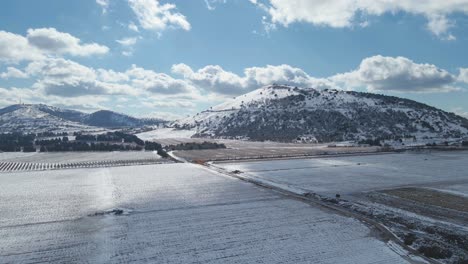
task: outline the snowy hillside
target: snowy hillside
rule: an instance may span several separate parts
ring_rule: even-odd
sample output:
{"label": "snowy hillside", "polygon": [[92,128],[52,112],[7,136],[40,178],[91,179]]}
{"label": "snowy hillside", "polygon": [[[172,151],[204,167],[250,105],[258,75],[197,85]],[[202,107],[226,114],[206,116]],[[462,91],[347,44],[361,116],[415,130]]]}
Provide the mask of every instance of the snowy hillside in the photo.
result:
{"label": "snowy hillside", "polygon": [[101,110],[86,116],[83,120],[84,123],[89,125],[101,127],[135,127],[144,125],[144,122],[141,120],[127,115],[114,112],[106,110]]}
{"label": "snowy hillside", "polygon": [[27,133],[34,132],[34,133],[50,131],[51,132],[77,131],[97,129],[63,118],[59,116],[67,111],[60,110],[55,113],[54,109],[43,105],[13,105],[0,110],[0,132],[4,133],[7,132],[21,131]]}
{"label": "snowy hillside", "polygon": [[305,140],[325,142],[334,141],[400,137],[434,138],[463,137],[468,135],[468,120],[456,115],[411,100],[388,96],[350,91],[302,89],[296,87],[272,85],[267,86],[236,98],[191,117],[180,120],[172,124],[176,128],[197,130],[197,136],[236,138],[243,138],[255,140],[265,140],[284,141]]}
{"label": "snowy hillside", "polygon": [[19,104],[6,107],[0,110],[0,133],[19,131],[28,133],[31,132],[35,133],[48,131],[53,132],[67,132],[74,131],[93,130],[105,128],[132,127],[138,127],[148,125],[156,125],[164,122],[163,120],[153,119],[139,119],[126,115],[104,110],[89,114],[77,111],[58,108],[41,104]]}

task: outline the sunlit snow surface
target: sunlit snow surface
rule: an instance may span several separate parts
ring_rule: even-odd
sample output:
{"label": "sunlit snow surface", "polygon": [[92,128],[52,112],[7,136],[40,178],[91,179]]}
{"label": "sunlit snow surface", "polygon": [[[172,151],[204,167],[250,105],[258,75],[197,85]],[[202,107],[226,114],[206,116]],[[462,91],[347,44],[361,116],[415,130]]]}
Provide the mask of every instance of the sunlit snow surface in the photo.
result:
{"label": "sunlit snow surface", "polygon": [[197,132],[193,130],[181,130],[170,128],[158,128],[158,129],[141,133],[137,134],[138,137],[143,140],[152,140],[164,138],[189,138]]}
{"label": "sunlit snow surface", "polygon": [[[148,166],[65,170],[0,174],[0,263],[75,263],[250,263],[407,263],[383,242],[371,236],[369,229],[358,221],[321,210],[306,204],[244,182],[213,173],[195,165],[185,164],[166,164]],[[100,214],[117,208],[124,210],[122,215]]]}
{"label": "sunlit snow surface", "polygon": [[291,186],[326,195],[345,194],[356,194],[362,192],[404,186],[413,186],[432,188],[445,191],[458,192],[456,193],[468,195],[468,151],[435,152],[408,153],[339,157],[307,159],[262,161],[256,162],[230,163],[223,163],[215,165],[230,170],[240,170],[246,176],[259,178],[287,186]]}

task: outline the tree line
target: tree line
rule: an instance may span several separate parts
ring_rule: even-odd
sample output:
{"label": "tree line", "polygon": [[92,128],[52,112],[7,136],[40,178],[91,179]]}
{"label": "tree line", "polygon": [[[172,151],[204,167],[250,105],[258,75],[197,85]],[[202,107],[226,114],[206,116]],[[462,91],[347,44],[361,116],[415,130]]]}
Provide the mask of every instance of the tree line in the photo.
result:
{"label": "tree line", "polygon": [[90,135],[88,134],[74,133],[76,142],[77,141],[89,141],[110,142],[134,143],[141,146],[145,145],[144,141],[137,137],[137,136],[120,132],[116,131],[118,132],[107,132],[106,134]]}
{"label": "tree line", "polygon": [[189,143],[183,143],[175,145],[170,145],[166,147],[167,149],[172,150],[193,150],[212,149],[225,149],[226,147],[224,144],[220,143],[212,142],[208,142],[206,141],[202,143],[197,143],[193,142]]}
{"label": "tree line", "polygon": [[[157,151],[158,155],[164,157],[168,157],[168,155],[160,143],[144,141],[133,135],[120,132],[109,132],[101,135],[88,135],[79,133],[75,133],[75,141],[70,140],[66,134],[42,133],[40,135],[34,134],[11,133],[5,134],[0,134],[0,151],[7,152],[35,152],[38,150],[41,152],[54,152],[77,151]],[[40,136],[55,137],[51,139],[35,139]],[[59,135],[65,135],[59,137]]]}

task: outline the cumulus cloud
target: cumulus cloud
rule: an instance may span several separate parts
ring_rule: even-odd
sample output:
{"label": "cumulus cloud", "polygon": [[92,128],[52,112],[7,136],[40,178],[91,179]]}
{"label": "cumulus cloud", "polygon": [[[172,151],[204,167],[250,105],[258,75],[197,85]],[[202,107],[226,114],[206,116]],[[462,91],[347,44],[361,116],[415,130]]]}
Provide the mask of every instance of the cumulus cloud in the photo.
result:
{"label": "cumulus cloud", "polygon": [[217,65],[209,65],[194,72],[188,65],[182,64],[176,64],[178,65],[173,65],[172,70],[173,73],[181,75],[188,80],[198,87],[202,87],[210,89],[215,92],[223,94],[238,94],[245,90],[246,86],[245,82],[243,78],[231,72],[226,71]]}
{"label": "cumulus cloud", "polygon": [[221,95],[238,95],[266,85],[278,84],[302,87],[311,87],[317,89],[339,89],[352,90],[364,88],[371,92],[391,91],[398,92],[448,92],[462,89],[456,85],[460,82],[468,82],[468,69],[461,69],[458,77],[432,64],[416,63],[406,57],[386,57],[379,55],[363,59],[356,70],[320,78],[312,76],[302,69],[287,65],[268,65],[264,67],[253,67],[245,68],[242,75],[227,71],[218,65],[209,65],[196,70],[185,64],[176,64],[172,66],[172,73],[177,75],[193,84],[198,89]]}
{"label": "cumulus cloud", "polygon": [[30,75],[38,77],[38,80],[33,84],[33,88],[40,90],[45,94],[50,95],[55,95],[65,97],[74,97],[86,95],[123,94],[133,94],[133,89],[127,85],[116,83],[104,82],[98,79],[98,76],[95,70],[72,61],[60,58],[56,59],[54,58],[30,63],[26,68],[26,72]]}
{"label": "cumulus cloud", "polygon": [[132,86],[152,93],[163,94],[188,94],[196,92],[196,90],[191,84],[184,80],[174,78],[164,73],[159,73],[139,67],[133,64],[130,69],[125,72],[131,78],[131,82]]}
{"label": "cumulus cloud", "polygon": [[265,67],[254,67],[248,68],[244,70],[246,80],[249,86],[268,85],[266,84],[278,83],[295,86],[311,87],[317,85],[317,79],[310,76],[302,69],[293,67],[289,65],[284,64],[276,66],[268,65]]}
{"label": "cumulus cloud", "polygon": [[7,105],[16,104],[20,101],[27,102],[37,102],[34,100],[39,99],[43,99],[42,95],[40,94],[36,91],[31,89],[21,88],[11,87],[13,88],[4,88],[0,87],[0,105],[6,106]]}
{"label": "cumulus cloud", "polygon": [[331,0],[327,1],[315,0],[251,0],[249,1],[266,11],[269,15],[273,23],[280,24],[287,27],[290,24],[298,22],[310,23],[314,25],[338,28],[351,27],[357,25],[368,24],[365,20],[365,16],[378,16],[389,13],[405,12],[416,15],[421,15],[427,18],[428,22],[427,28],[438,37],[451,40],[455,37],[449,33],[449,29],[454,25],[447,17],[453,14],[458,13],[468,14],[468,0],[428,0],[423,3],[419,1],[407,0]]}
{"label": "cumulus cloud", "polygon": [[36,60],[44,58],[43,53],[37,47],[31,46],[26,38],[20,35],[4,31],[0,31],[0,61],[11,63],[16,63],[22,61],[27,61]]}
{"label": "cumulus cloud", "polygon": [[12,67],[7,67],[7,71],[2,73],[0,73],[0,78],[5,79],[14,78],[19,79],[23,79],[28,78],[28,75],[24,72],[16,68]]}
{"label": "cumulus cloud", "polygon": [[37,48],[46,53],[57,54],[69,54],[75,56],[83,56],[100,55],[105,54],[109,51],[108,47],[94,43],[86,44],[82,44],[81,40],[67,33],[60,32],[53,28],[42,28],[38,29],[28,29],[27,34],[27,39],[29,44]]}
{"label": "cumulus cloud", "polygon": [[47,102],[51,101],[75,104],[79,101],[86,104],[86,97],[97,106],[99,102],[116,98],[138,98],[144,106],[153,108],[194,109],[199,102],[210,103],[222,100],[228,96],[236,96],[264,86],[277,83],[306,88],[326,89],[330,88],[352,90],[364,88],[372,92],[388,91],[409,92],[444,92],[456,90],[457,85],[468,81],[468,69],[461,69],[457,76],[430,64],[417,63],[403,57],[372,56],[363,60],[355,70],[325,78],[314,77],[302,69],[285,64],[245,68],[241,75],[224,69],[218,65],[209,65],[196,70],[185,64],[172,65],[172,75],[151,70],[133,65],[123,72],[109,69],[95,69],[64,58],[46,58],[31,62],[22,70],[9,66],[0,77],[17,78],[29,78],[34,82],[30,89],[3,89],[0,94],[4,96],[2,102],[17,100],[22,97],[25,101]]}
{"label": "cumulus cloud", "polygon": [[244,69],[244,75],[240,76],[234,73],[224,70],[220,65],[209,65],[195,71],[185,64],[177,64],[172,66],[172,72],[181,76],[188,80],[201,89],[207,89],[212,92],[229,95],[236,95],[253,90],[265,85],[269,85],[274,83],[305,87],[330,88],[332,84],[329,80],[314,78],[301,69],[293,67],[289,65],[280,65],[276,66],[268,65],[265,67],[252,67]]}
{"label": "cumulus cloud", "polygon": [[47,95],[36,89],[11,87],[13,88],[4,88],[0,87],[0,105],[5,106],[13,104],[17,104],[19,101],[27,103],[47,103],[47,104],[70,109],[74,109],[88,111],[95,111],[99,109],[103,109],[102,103],[108,101],[110,98],[96,96],[92,95],[88,96],[74,97],[63,97],[51,95]]}
{"label": "cumulus cloud", "polygon": [[333,81],[349,87],[358,86],[366,86],[369,91],[389,91],[412,92],[441,92],[455,90],[454,85],[456,78],[450,73],[431,64],[418,64],[409,59],[402,57],[395,57],[373,56],[363,60],[360,65],[356,70],[346,73],[336,75],[330,78]]}
{"label": "cumulus cloud", "polygon": [[166,3],[161,5],[158,0],[128,0],[130,6],[137,18],[141,27],[141,28],[158,32],[165,30],[168,27],[180,28],[187,31],[191,30],[191,25],[187,20],[185,16],[175,10],[177,5]]}
{"label": "cumulus cloud", "polygon": [[44,94],[65,97],[77,97],[87,95],[126,95],[133,96],[142,95],[146,96],[156,94],[167,96],[185,96],[190,99],[199,95],[198,90],[187,80],[174,78],[169,75],[164,73],[160,73],[133,65],[128,70],[121,72],[108,69],[96,69],[82,65],[76,62],[62,58],[48,58],[42,60],[34,61],[28,64],[23,73],[28,76],[36,80],[32,87],[43,92]]}
{"label": "cumulus cloud", "polygon": [[28,29],[26,36],[16,34],[4,31],[0,31],[0,61],[8,63],[17,63],[23,61],[30,61],[41,60],[45,58],[49,55],[59,55],[86,56],[106,54],[109,50],[108,47],[94,43],[82,44],[81,40],[67,33],[60,32],[53,28],[40,28],[38,29]]}
{"label": "cumulus cloud", "polygon": [[129,77],[126,73],[121,72],[117,72],[113,70],[101,69],[97,69],[98,79],[104,82],[116,83],[127,82],[128,82],[130,78]]}

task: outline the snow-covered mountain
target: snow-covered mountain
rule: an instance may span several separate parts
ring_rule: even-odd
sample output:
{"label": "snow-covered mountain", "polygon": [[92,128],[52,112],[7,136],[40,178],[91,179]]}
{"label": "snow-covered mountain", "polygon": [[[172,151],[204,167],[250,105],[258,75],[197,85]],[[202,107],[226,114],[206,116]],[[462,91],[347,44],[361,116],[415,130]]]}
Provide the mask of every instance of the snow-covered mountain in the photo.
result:
{"label": "snow-covered mountain", "polygon": [[[49,131],[54,132],[72,131],[91,130],[94,128],[72,120],[75,119],[79,119],[79,112],[72,111],[68,112],[68,111],[43,105],[13,105],[0,110],[0,132],[12,132],[19,131],[27,133],[35,132],[36,133]],[[70,115],[70,119],[65,118]]]}
{"label": "snow-covered mountain", "polygon": [[99,128],[137,127],[147,125],[156,125],[164,122],[163,120],[151,119],[139,119],[123,114],[104,110],[89,114],[73,110],[63,109],[42,104],[17,104],[0,109],[0,133],[19,131],[29,133],[35,133],[48,131],[53,132],[63,132],[91,130],[95,130]]}
{"label": "snow-covered mountain", "polygon": [[84,124],[100,127],[136,127],[145,125],[145,121],[123,114],[118,113],[111,111],[105,110],[101,110],[88,115],[83,119]]}
{"label": "snow-covered mountain", "polygon": [[318,90],[310,88],[300,88],[287,86],[274,85],[267,86],[236,98],[191,117],[176,121],[173,126],[179,129],[189,129],[198,131],[195,136],[201,136],[235,138],[244,138],[254,140],[292,141],[299,139],[309,139],[323,142],[380,138],[402,137],[433,138],[464,137],[468,135],[468,120],[452,113],[446,112],[427,105],[406,99],[382,95],[349,91],[327,90]]}

